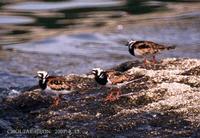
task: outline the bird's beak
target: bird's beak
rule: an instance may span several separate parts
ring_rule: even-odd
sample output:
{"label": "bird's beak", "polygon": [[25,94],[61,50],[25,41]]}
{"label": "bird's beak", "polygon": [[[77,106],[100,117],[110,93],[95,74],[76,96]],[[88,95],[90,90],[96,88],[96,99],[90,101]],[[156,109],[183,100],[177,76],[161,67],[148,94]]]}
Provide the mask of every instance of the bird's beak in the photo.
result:
{"label": "bird's beak", "polygon": [[37,74],[35,77],[34,75],[34,78],[38,78]]}
{"label": "bird's beak", "polygon": [[129,42],[128,40],[125,44],[125,46],[129,46]]}

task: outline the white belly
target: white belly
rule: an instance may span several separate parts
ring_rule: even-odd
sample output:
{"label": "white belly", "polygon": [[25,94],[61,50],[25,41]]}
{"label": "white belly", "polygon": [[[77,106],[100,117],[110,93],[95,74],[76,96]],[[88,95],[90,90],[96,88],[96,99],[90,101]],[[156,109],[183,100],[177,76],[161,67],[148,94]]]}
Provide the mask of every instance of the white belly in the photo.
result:
{"label": "white belly", "polygon": [[63,94],[68,94],[72,92],[73,91],[65,90],[58,90],[60,91],[56,90],[52,90],[51,88],[47,86],[46,90],[45,88],[45,93],[50,94],[58,95]]}
{"label": "white belly", "polygon": [[143,56],[143,55],[142,51],[138,49],[134,49],[134,55],[137,57],[142,58]]}

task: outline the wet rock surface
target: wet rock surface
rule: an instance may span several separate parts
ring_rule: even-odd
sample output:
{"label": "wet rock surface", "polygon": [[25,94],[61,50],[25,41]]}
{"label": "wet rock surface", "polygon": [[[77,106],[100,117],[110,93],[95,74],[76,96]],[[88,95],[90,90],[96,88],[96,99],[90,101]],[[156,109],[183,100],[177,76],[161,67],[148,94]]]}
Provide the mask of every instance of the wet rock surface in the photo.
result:
{"label": "wet rock surface", "polygon": [[[88,137],[138,137],[200,137],[200,64],[200,60],[194,59],[165,59],[154,65],[148,65],[145,69],[139,61],[130,61],[117,66],[110,70],[113,74],[111,79],[120,80],[116,81],[121,91],[121,95],[119,99],[113,102],[105,101],[105,97],[112,91],[112,88],[106,87],[101,87],[95,83],[93,77],[90,73],[81,76],[73,75],[72,74],[65,77],[74,84],[74,92],[63,96],[60,103],[57,107],[52,106],[53,97],[49,95],[41,93],[40,89],[36,89],[32,91],[27,91],[17,96],[12,97],[8,97],[1,102],[0,121],[0,136],[53,136]],[[12,130],[18,130],[19,133],[15,132]]]}

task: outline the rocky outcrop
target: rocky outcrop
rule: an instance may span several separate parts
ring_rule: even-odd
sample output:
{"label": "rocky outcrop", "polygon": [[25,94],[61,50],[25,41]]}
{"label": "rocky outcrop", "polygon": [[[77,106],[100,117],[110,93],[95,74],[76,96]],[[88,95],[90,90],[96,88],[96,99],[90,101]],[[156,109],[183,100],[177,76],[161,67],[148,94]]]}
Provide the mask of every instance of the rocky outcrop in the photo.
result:
{"label": "rocky outcrop", "polygon": [[[37,133],[25,134],[33,136],[38,135],[53,136],[90,137],[94,136],[105,137],[123,136],[146,137],[200,137],[200,60],[194,59],[177,59],[163,59],[160,63],[153,65],[148,65],[145,69],[139,61],[130,61],[122,64],[111,69],[114,75],[112,76],[116,81],[121,91],[121,95],[118,100],[111,102],[105,101],[105,97],[112,91],[112,88],[101,87],[96,84],[91,74],[83,75],[82,76],[72,75],[66,76],[69,80],[74,82],[77,87],[75,92],[63,96],[62,100],[59,106],[55,107],[51,106],[52,102],[52,97],[48,95],[43,94],[37,89],[33,91],[27,91],[15,97],[5,99],[1,106],[3,106],[0,116],[4,119],[0,120],[0,129],[3,133],[7,129],[18,129],[22,130],[27,129],[41,130]],[[10,123],[9,127],[5,129],[2,125],[6,121]],[[15,133],[2,134],[3,135],[11,136]],[[39,132],[43,130],[43,134]]]}

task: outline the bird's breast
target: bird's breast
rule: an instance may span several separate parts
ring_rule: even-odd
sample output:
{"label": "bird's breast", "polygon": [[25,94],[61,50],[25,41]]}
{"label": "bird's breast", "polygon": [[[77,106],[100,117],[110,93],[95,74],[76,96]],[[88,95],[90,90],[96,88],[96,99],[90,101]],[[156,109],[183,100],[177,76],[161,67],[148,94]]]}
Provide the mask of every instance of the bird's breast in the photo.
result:
{"label": "bird's breast", "polygon": [[134,49],[129,47],[129,53],[134,56],[135,56],[134,51]]}
{"label": "bird's breast", "polygon": [[137,49],[137,48],[133,50],[134,54],[134,56],[139,57],[143,57],[144,53],[145,52],[141,49]]}
{"label": "bird's breast", "polygon": [[96,78],[96,81],[101,85],[106,85],[108,81],[106,80],[108,79],[104,79]]}

